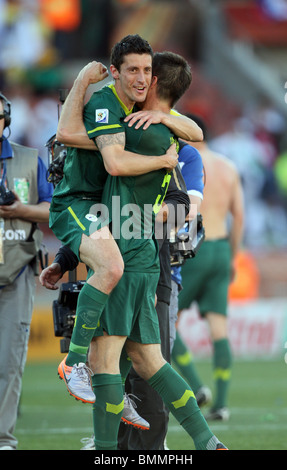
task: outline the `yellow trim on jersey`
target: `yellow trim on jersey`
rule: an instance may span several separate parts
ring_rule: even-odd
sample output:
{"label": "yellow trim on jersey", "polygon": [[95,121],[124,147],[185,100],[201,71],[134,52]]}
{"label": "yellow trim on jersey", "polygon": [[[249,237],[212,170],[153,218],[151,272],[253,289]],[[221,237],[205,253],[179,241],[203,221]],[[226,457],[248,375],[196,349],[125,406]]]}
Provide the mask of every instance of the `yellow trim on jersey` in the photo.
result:
{"label": "yellow trim on jersey", "polygon": [[85,227],[80,221],[76,215],[71,207],[69,205],[68,209],[70,213],[80,227],[84,232],[86,229]]}
{"label": "yellow trim on jersey", "polygon": [[133,110],[133,106],[131,110],[129,110],[125,104],[122,101],[119,97],[116,91],[114,84],[112,84],[108,86],[112,91],[116,97],[119,102],[121,106],[124,110],[126,114],[127,115],[131,114]]}
{"label": "yellow trim on jersey", "polygon": [[[133,110],[133,107],[130,111],[127,107],[121,100],[118,95],[115,88],[114,84],[108,85],[108,87],[109,88],[110,88],[115,96],[119,102],[125,113],[127,115],[131,114]],[[118,124],[112,124],[114,125],[100,126],[88,131],[87,134],[91,134],[95,132],[100,131],[103,129],[108,130],[106,129],[111,129],[122,128],[122,126]]]}
{"label": "yellow trim on jersey", "polygon": [[97,127],[87,132],[88,134],[98,131],[102,129],[110,129],[119,128],[123,127],[118,124],[113,124],[115,125],[110,125]]}
{"label": "yellow trim on jersey", "polygon": [[181,114],[177,111],[175,109],[171,109],[170,114],[172,115],[181,116]]}

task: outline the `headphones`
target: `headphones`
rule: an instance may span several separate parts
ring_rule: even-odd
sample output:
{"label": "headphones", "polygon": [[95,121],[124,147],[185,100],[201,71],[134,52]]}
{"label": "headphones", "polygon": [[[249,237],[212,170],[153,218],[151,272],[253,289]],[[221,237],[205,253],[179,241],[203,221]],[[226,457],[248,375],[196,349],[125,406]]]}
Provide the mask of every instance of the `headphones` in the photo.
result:
{"label": "headphones", "polygon": [[10,126],[11,122],[11,104],[5,96],[0,92],[0,100],[4,101],[3,102],[4,112],[4,129]]}

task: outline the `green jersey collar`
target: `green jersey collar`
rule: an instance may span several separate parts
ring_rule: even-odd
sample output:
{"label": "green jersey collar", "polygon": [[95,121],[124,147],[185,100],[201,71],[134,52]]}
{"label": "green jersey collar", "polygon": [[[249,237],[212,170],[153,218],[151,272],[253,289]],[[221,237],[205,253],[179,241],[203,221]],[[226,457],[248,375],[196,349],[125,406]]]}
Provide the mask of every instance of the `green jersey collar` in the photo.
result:
{"label": "green jersey collar", "polygon": [[114,84],[110,84],[112,85],[108,85],[108,86],[112,91],[116,97],[124,111],[125,111],[126,115],[128,115],[132,113],[133,111],[133,107],[130,111],[127,107],[121,100],[118,95],[115,88]]}

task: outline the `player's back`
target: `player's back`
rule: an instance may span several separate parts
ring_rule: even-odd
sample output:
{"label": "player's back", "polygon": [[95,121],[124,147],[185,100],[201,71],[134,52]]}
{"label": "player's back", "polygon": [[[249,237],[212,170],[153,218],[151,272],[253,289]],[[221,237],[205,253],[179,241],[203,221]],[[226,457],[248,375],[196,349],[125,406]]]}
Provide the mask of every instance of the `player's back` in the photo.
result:
{"label": "player's back", "polygon": [[227,216],[230,210],[232,203],[234,194],[234,190],[237,179],[237,173],[234,164],[224,156],[213,152],[205,146],[205,149],[200,151],[203,161],[206,176],[206,180],[204,190],[204,198],[200,210],[203,217],[206,235],[206,239],[213,239],[226,237],[228,233],[226,224],[227,220]]}
{"label": "player's back", "polygon": [[[153,269],[154,265],[158,268],[157,253],[155,249],[154,228],[154,217],[160,208],[168,187],[170,176],[164,169],[137,176],[121,177],[108,177],[104,190],[102,202],[108,207],[110,218],[112,218],[112,231],[118,243],[125,262],[125,269]],[[147,130],[126,128],[126,150],[144,155],[163,155],[171,145],[172,135],[166,126],[158,124],[150,126]],[[115,211],[115,204],[118,209]]]}

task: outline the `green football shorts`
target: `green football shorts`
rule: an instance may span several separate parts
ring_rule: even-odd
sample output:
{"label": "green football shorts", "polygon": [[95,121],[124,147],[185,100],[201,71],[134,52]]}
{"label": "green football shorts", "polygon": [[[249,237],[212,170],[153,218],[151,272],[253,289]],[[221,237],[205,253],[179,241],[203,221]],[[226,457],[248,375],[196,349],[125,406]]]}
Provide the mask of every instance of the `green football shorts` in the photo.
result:
{"label": "green football shorts", "polygon": [[160,344],[160,333],[157,313],[155,307],[155,296],[160,273],[151,273],[129,272],[125,271],[121,279],[110,295],[100,319],[100,325],[95,332],[95,336],[102,336],[104,331],[110,335],[122,336],[126,336],[133,341],[144,344]]}
{"label": "green football shorts", "polygon": [[218,239],[220,240],[205,241],[194,258],[187,260],[181,269],[182,281],[182,285],[183,289],[180,291],[178,300],[179,304],[179,310],[190,308],[192,302],[196,301],[201,315],[204,316],[207,312],[212,312],[227,315],[228,288],[230,283],[231,267],[231,249],[228,239]]}
{"label": "green football shorts", "polygon": [[79,250],[83,233],[87,236],[102,227],[108,223],[108,219],[103,223],[104,217],[99,217],[99,210],[102,206],[94,201],[86,199],[69,198],[65,201],[67,202],[64,210],[58,212],[56,211],[50,211],[49,227],[50,227],[55,235],[63,244],[68,246],[75,253],[80,261]]}

